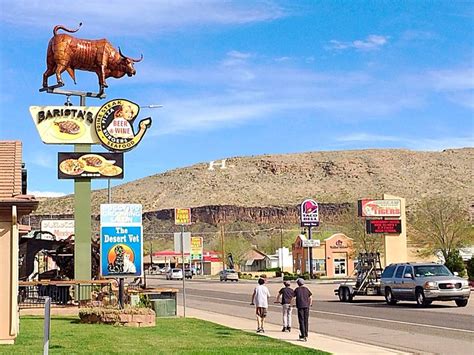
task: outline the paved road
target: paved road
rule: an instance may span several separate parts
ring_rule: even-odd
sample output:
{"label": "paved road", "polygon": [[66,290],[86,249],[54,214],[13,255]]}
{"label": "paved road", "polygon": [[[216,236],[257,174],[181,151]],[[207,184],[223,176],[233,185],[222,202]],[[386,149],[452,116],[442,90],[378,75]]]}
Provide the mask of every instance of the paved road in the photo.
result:
{"label": "paved road", "polygon": [[[338,301],[333,292],[337,285],[319,284],[310,284],[309,286],[316,298],[310,314],[310,329],[319,333],[415,353],[466,354],[472,354],[474,347],[474,300],[470,301],[467,307],[461,308],[456,306],[454,302],[442,302],[434,303],[431,308],[421,309],[411,302],[402,302],[395,306],[386,305],[382,297],[360,297],[355,299],[353,303],[342,303]],[[248,318],[254,318],[253,308],[249,304],[252,291],[256,284],[255,282],[223,283],[213,280],[194,280],[186,282],[187,303],[189,307]],[[182,282],[178,281],[167,281],[158,276],[148,280],[152,286],[173,286],[181,289]],[[268,322],[280,324],[280,306],[271,304],[269,308]],[[267,284],[272,294],[276,296],[281,284],[271,282]],[[297,325],[296,313],[293,324]]]}

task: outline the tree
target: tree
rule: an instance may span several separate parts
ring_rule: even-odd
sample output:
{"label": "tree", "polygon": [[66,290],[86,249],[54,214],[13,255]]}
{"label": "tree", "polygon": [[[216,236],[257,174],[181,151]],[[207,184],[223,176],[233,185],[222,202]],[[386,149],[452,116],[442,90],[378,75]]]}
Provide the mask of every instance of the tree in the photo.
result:
{"label": "tree", "polygon": [[474,257],[470,257],[472,258],[467,262],[467,271],[469,280],[474,280]]}
{"label": "tree", "polygon": [[465,268],[464,263],[460,254],[458,250],[455,250],[451,252],[450,253],[446,259],[445,264],[445,265],[450,271],[454,272],[458,272],[458,274],[462,277],[466,276],[465,275]]}
{"label": "tree", "polygon": [[[224,244],[226,263],[227,265],[227,254],[231,253],[235,265],[239,265],[243,263],[247,252],[251,250],[252,246],[251,242],[241,235],[235,233],[229,232],[228,234],[224,233]],[[212,249],[217,251],[221,251],[222,247],[221,242],[221,234],[217,233],[210,243]]]}
{"label": "tree", "polygon": [[383,237],[379,235],[371,235],[366,233],[365,219],[358,217],[357,208],[355,204],[350,206],[347,210],[342,213],[338,219],[338,226],[342,233],[353,239],[354,246],[353,244],[355,254],[359,253],[374,252],[381,252],[383,249]]}
{"label": "tree", "polygon": [[448,257],[451,253],[474,243],[474,238],[473,227],[469,220],[468,206],[456,199],[444,197],[436,197],[423,200],[409,216],[409,230],[410,236],[414,242],[422,248],[421,254],[427,256],[441,252],[446,261]]}

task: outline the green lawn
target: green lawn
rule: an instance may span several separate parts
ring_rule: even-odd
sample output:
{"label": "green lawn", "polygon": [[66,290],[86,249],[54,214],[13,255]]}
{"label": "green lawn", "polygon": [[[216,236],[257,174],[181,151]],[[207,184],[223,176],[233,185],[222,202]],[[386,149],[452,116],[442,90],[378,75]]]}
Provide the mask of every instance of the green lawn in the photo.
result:
{"label": "green lawn", "polygon": [[[156,327],[150,328],[128,328],[97,324],[81,324],[76,317],[53,317],[51,325],[50,353],[54,354],[61,353],[65,354],[84,353],[104,354],[119,353],[166,354],[175,353],[198,354],[212,353],[227,354],[258,354],[262,353],[281,354],[327,354],[323,352],[316,351],[255,334],[229,328],[205,321],[189,318],[157,318]],[[42,317],[25,316],[21,318],[20,333],[14,346],[0,345],[0,354],[42,354],[43,322]]]}

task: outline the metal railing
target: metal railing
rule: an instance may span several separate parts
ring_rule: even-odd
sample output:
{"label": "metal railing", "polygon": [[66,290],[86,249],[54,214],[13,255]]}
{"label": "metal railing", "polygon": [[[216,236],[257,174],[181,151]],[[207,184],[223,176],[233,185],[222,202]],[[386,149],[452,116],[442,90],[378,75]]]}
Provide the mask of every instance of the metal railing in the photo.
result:
{"label": "metal railing", "polygon": [[20,309],[29,308],[43,308],[45,303],[45,297],[50,297],[52,304],[58,306],[104,305],[115,304],[117,300],[116,290],[112,285],[113,281],[109,280],[91,280],[81,281],[75,280],[73,281],[47,281],[19,282],[18,303]]}

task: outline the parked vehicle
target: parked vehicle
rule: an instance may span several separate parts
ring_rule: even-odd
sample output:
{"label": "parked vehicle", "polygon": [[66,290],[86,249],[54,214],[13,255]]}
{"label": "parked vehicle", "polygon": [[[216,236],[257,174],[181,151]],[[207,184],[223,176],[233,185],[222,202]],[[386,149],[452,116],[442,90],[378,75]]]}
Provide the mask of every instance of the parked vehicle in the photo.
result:
{"label": "parked vehicle", "polygon": [[238,282],[239,278],[238,274],[235,270],[231,269],[226,269],[228,270],[223,270],[219,272],[220,281],[233,281]]}
{"label": "parked vehicle", "polygon": [[171,268],[166,274],[166,279],[169,280],[182,280],[183,278],[183,274],[181,269],[177,268]]}
{"label": "parked vehicle", "polygon": [[161,270],[159,266],[157,265],[151,265],[148,270],[148,273],[151,274],[159,274]]}
{"label": "parked vehicle", "polygon": [[458,307],[465,307],[468,303],[470,292],[468,281],[461,278],[454,274],[444,265],[432,263],[398,263],[389,265],[383,272],[381,280],[381,290],[383,291],[387,303],[393,305],[401,300],[416,301],[418,305],[424,307],[428,306],[434,301],[454,301]]}
{"label": "parked vehicle", "polygon": [[192,279],[193,275],[193,273],[192,269],[185,269],[185,278],[188,279]]}
{"label": "parked vehicle", "polygon": [[172,268],[168,266],[166,266],[162,268],[161,267],[160,272],[161,274],[165,274],[169,272],[168,271]]}

